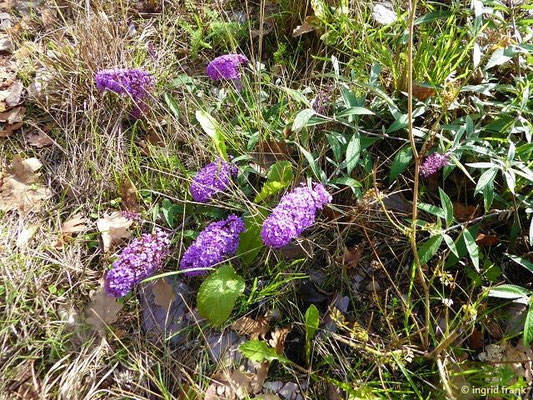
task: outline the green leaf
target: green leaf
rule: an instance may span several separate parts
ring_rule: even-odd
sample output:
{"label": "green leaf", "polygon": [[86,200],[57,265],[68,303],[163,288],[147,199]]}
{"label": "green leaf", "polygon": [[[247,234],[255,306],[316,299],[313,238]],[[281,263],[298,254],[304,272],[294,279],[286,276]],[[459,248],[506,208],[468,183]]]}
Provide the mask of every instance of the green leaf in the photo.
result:
{"label": "green leaf", "polygon": [[[449,255],[446,260],[445,267],[450,267],[456,264],[461,258],[465,257],[468,253],[465,242],[464,237],[463,230],[455,242],[456,246],[459,255],[457,258],[454,254]],[[481,222],[467,229],[473,237],[477,237],[477,235],[481,225]]]}
{"label": "green leaf", "polygon": [[320,318],[319,312],[315,305],[311,304],[307,310],[305,314],[306,339],[308,342],[312,340],[315,334],[318,329]]}
{"label": "green leaf", "polygon": [[528,290],[519,286],[510,284],[506,284],[494,287],[489,290],[488,296],[493,297],[508,299],[521,299],[523,300],[528,299],[531,294],[532,293]]}
{"label": "green leaf", "polygon": [[270,362],[276,360],[285,363],[290,361],[281,355],[277,354],[274,348],[269,347],[267,343],[258,339],[254,339],[249,341],[242,344],[239,348],[242,354],[247,358],[253,361],[257,362],[268,361]]}
{"label": "green leaf", "polygon": [[533,263],[521,257],[515,255],[507,254],[509,253],[504,253],[505,255],[518,264],[522,266],[528,270],[529,271],[533,273]]}
{"label": "green leaf", "polygon": [[417,205],[419,209],[420,209],[428,213],[436,216],[441,218],[445,218],[445,213],[443,209],[439,207],[434,205],[421,202],[420,201]]}
{"label": "green leaf", "polygon": [[180,114],[179,107],[176,101],[170,94],[166,93],[164,95],[164,99],[168,107],[175,117],[179,117]]}
{"label": "green leaf", "polygon": [[219,326],[227,320],[235,304],[238,297],[244,292],[245,286],[245,282],[243,278],[237,275],[231,265],[225,264],[217,269],[217,270],[204,280],[199,289],[197,297],[197,303],[199,314],[203,317],[207,318],[213,326]]}
{"label": "green leaf", "polygon": [[224,160],[228,160],[227,156],[227,152],[224,135],[217,122],[208,112],[201,110],[196,110],[196,118],[200,124],[207,135],[212,139],[215,146],[220,155]]}
{"label": "green leaf", "polygon": [[479,263],[479,248],[474,239],[472,235],[469,231],[465,229],[463,232],[464,239],[466,247],[466,248],[475,268],[477,272],[480,272]]}
{"label": "green leaf", "polygon": [[315,177],[322,182],[325,182],[326,178],[325,173],[322,172],[318,166],[312,154],[305,149],[300,145],[298,143],[294,142],[295,143],[296,143],[300,150],[301,151],[308,162]]}
{"label": "green leaf", "polygon": [[448,247],[453,254],[457,257],[459,257],[459,254],[456,246],[452,238],[448,235],[444,233],[443,232],[443,237]]}
{"label": "green leaf", "polygon": [[402,129],[406,128],[408,125],[408,115],[406,114],[400,114],[389,128],[387,129],[386,133],[389,134],[399,130]]}
{"label": "green leaf", "polygon": [[504,48],[499,48],[493,52],[485,67],[485,71],[495,66],[501,65],[511,60],[517,52],[511,47]]}
{"label": "green leaf", "polygon": [[248,215],[244,217],[245,225],[245,231],[240,234],[239,245],[236,254],[245,265],[250,265],[260,252],[263,247],[263,242],[260,234],[265,217],[266,216],[260,213],[254,216]]}
{"label": "green leaf", "polygon": [[418,249],[418,253],[420,261],[422,265],[426,264],[436,253],[440,247],[443,240],[443,235],[435,235],[429,239]]}
{"label": "green leaf", "polygon": [[360,134],[357,132],[352,135],[352,137],[348,144],[346,154],[346,159],[347,171],[349,176],[357,164],[357,162],[359,159],[361,147]]}
{"label": "green leaf", "polygon": [[341,135],[335,132],[336,133],[331,133],[326,135],[328,142],[333,153],[334,159],[337,163],[341,161],[342,153],[342,145],[338,138],[342,139],[340,140],[346,140]]}
{"label": "green leaf", "polygon": [[397,152],[393,160],[389,174],[389,181],[393,181],[395,179],[406,170],[409,165],[411,161],[413,156],[412,151],[410,146],[406,146]]}
{"label": "green leaf", "polygon": [[451,224],[453,220],[453,206],[451,201],[447,194],[439,187],[439,193],[442,206],[442,208],[444,211],[444,216],[446,221],[446,225],[448,228]]}
{"label": "green leaf", "polygon": [[284,160],[282,161],[278,161],[271,166],[267,175],[267,182],[263,186],[260,193],[258,194],[254,200],[257,203],[261,202],[270,196],[277,193],[288,186],[291,182],[293,178],[293,169],[291,163],[288,161]]}
{"label": "green leaf", "polygon": [[491,182],[486,186],[484,187],[483,192],[483,196],[485,213],[486,213],[490,210],[494,197],[494,187],[493,182]]}
{"label": "green leaf", "polygon": [[452,14],[452,12],[450,11],[432,11],[416,19],[414,23],[416,25],[428,23],[438,19],[445,19],[449,18]]}
{"label": "green leaf", "polygon": [[533,216],[530,223],[529,234],[529,242],[532,247],[533,245]]}
{"label": "green leaf", "polygon": [[481,175],[477,183],[475,190],[474,195],[476,195],[480,192],[482,192],[484,188],[488,185],[492,183],[497,174],[498,170],[497,168],[490,168]]}
{"label": "green leaf", "polygon": [[375,113],[368,109],[364,107],[355,106],[347,109],[337,114],[336,113],[336,117],[347,117],[355,115],[375,115]]}
{"label": "green leaf", "polygon": [[530,304],[530,306],[527,313],[524,326],[523,337],[524,346],[528,346],[533,340],[533,309]]}
{"label": "green leaf", "polygon": [[307,124],[312,116],[316,114],[316,112],[312,109],[304,109],[297,114],[294,120],[292,127],[292,131],[296,133],[297,133],[303,129]]}

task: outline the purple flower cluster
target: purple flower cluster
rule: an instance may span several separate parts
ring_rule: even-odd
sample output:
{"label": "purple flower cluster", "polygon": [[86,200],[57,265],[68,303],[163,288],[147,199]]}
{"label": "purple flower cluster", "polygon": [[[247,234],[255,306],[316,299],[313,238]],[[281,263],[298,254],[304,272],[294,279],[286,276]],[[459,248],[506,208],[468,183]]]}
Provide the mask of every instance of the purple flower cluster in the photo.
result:
{"label": "purple flower cluster", "polygon": [[[209,268],[225,260],[227,257],[232,256],[236,253],[238,246],[240,234],[246,229],[243,220],[239,217],[235,215],[230,215],[227,219],[209,224],[199,235],[190,247],[186,250],[180,263],[180,268],[183,270]],[[207,271],[195,270],[186,272],[187,276],[194,276],[201,275]]]}
{"label": "purple flower cluster", "polygon": [[273,248],[281,248],[288,244],[291,240],[297,237],[314,223],[317,211],[322,209],[325,204],[332,201],[332,197],[326,190],[322,184],[314,184],[313,189],[303,185],[284,195],[269,217],[264,221],[261,233],[264,244]]}
{"label": "purple flower cluster", "polygon": [[95,76],[95,81],[97,89],[101,91],[109,90],[121,95],[127,95],[131,96],[135,104],[132,114],[136,119],[142,114],[146,107],[145,100],[150,90],[154,87],[155,81],[153,77],[147,72],[137,69],[107,69],[97,72]]}
{"label": "purple flower cluster", "polygon": [[156,230],[154,234],[143,234],[141,237],[134,240],[120,253],[118,260],[112,264],[112,268],[107,274],[105,280],[105,286],[107,293],[115,297],[122,297],[128,294],[138,283],[152,274],[161,268],[164,260],[169,253],[170,238],[168,234],[161,230]]}
{"label": "purple flower cluster", "polygon": [[445,166],[449,163],[449,156],[445,154],[434,153],[425,158],[424,162],[420,167],[420,174],[424,177],[428,177],[432,175]]}
{"label": "purple flower cluster", "polygon": [[137,222],[141,220],[141,214],[140,214],[137,212],[122,210],[121,212],[120,210],[120,215],[125,218],[132,221]]}
{"label": "purple flower cluster", "polygon": [[240,77],[241,79],[240,69],[241,65],[246,65],[248,62],[248,58],[241,54],[229,54],[220,56],[212,60],[208,65],[206,69],[207,75],[213,80],[217,81],[222,79],[235,81],[240,84]]}
{"label": "purple flower cluster", "polygon": [[190,192],[194,200],[198,202],[205,203],[209,202],[216,193],[224,191],[228,188],[232,176],[236,176],[238,171],[237,167],[233,164],[225,161],[219,158],[215,161],[204,166],[193,179],[193,182],[190,187]]}

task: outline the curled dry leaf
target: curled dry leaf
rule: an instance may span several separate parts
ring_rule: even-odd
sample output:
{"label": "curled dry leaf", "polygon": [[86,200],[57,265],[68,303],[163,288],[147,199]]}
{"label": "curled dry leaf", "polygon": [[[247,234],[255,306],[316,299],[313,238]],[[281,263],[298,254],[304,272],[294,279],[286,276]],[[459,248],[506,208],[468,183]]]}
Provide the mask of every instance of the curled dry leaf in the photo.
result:
{"label": "curled dry leaf", "polygon": [[152,293],[154,294],[154,304],[161,306],[164,310],[168,310],[174,301],[175,295],[174,289],[172,285],[168,283],[165,279],[158,279],[155,283],[152,289]]}
{"label": "curled dry leaf", "polygon": [[466,222],[472,220],[480,215],[480,211],[478,207],[472,205],[468,206],[465,206],[457,202],[453,202],[453,214],[456,219],[460,222]]}
{"label": "curled dry leaf", "polygon": [[0,122],[6,122],[9,124],[13,124],[22,122],[24,115],[26,111],[26,108],[22,106],[18,106],[11,109],[7,111],[0,113]]}
{"label": "curled dry leaf", "polygon": [[435,95],[436,94],[436,90],[432,87],[426,86],[420,84],[414,83],[413,86],[412,92],[414,97],[421,101],[424,101],[429,98]]}
{"label": "curled dry leaf", "polygon": [[120,185],[120,191],[122,202],[128,211],[139,211],[139,205],[137,196],[137,192],[135,188],[129,179],[125,179]]}
{"label": "curled dry leaf", "polygon": [[104,329],[106,325],[113,323],[117,320],[119,311],[122,309],[123,305],[117,301],[117,299],[108,295],[102,286],[92,297],[90,302],[86,308],[86,322],[91,325],[94,329],[99,331]]}
{"label": "curled dry leaf", "polygon": [[287,328],[282,328],[276,327],[276,329],[271,334],[272,338],[268,341],[270,346],[274,348],[279,355],[283,354],[284,350],[284,344],[287,336],[290,332],[293,329],[289,327]]}
{"label": "curled dry leaf", "polygon": [[23,84],[19,81],[15,81],[9,88],[8,93],[4,100],[8,107],[14,107],[20,104],[21,103],[22,93],[24,88]]}
{"label": "curled dry leaf", "polygon": [[265,317],[259,317],[256,321],[252,318],[244,316],[240,318],[231,325],[231,329],[235,330],[240,335],[244,334],[249,335],[251,340],[259,338],[264,338],[268,332],[270,328],[269,322],[271,318]]}
{"label": "curled dry leaf", "polygon": [[18,123],[10,124],[6,124],[0,132],[0,138],[3,137],[8,137],[12,135],[14,131],[15,131],[21,128],[23,124],[24,123],[20,122]]}
{"label": "curled dry leaf", "polygon": [[491,246],[497,244],[499,241],[498,237],[493,235],[486,235],[482,233],[479,233],[475,241],[477,245],[484,246]]}
{"label": "curled dry leaf", "polygon": [[131,233],[129,229],[133,223],[133,221],[123,216],[119,212],[115,212],[109,215],[107,214],[102,218],[96,221],[98,229],[102,234],[103,247],[105,252],[107,252],[119,242],[130,237]]}
{"label": "curled dry leaf", "polygon": [[87,229],[87,225],[88,219],[81,216],[81,214],[76,214],[71,218],[64,222],[61,227],[61,232],[57,239],[56,243],[53,246],[57,248],[61,248],[74,234],[82,232]]}
{"label": "curled dry leaf", "polygon": [[44,147],[51,146],[54,142],[46,133],[40,130],[29,133],[27,139],[28,137],[28,144],[35,147],[39,148],[39,149]]}
{"label": "curled dry leaf", "polygon": [[205,394],[204,400],[232,400],[249,398],[248,397],[251,391],[251,383],[253,376],[253,374],[237,370],[230,371],[226,369],[213,376],[213,381],[207,390]]}
{"label": "curled dry leaf", "polygon": [[364,244],[360,243],[359,245],[356,245],[349,248],[345,248],[342,256],[338,256],[334,259],[347,268],[355,268],[358,264],[359,261],[363,254],[364,248]]}
{"label": "curled dry leaf", "polygon": [[36,185],[39,175],[36,171],[41,168],[42,164],[36,158],[24,159],[17,154],[13,159],[12,163],[6,174],[0,175],[0,211],[17,210],[20,214],[25,215],[29,213],[38,211],[41,207],[43,201],[51,196],[50,190]]}
{"label": "curled dry leaf", "polygon": [[292,37],[297,37],[304,34],[312,31],[316,29],[316,28],[320,26],[320,19],[315,16],[307,16],[302,24],[298,26],[294,29],[292,33]]}

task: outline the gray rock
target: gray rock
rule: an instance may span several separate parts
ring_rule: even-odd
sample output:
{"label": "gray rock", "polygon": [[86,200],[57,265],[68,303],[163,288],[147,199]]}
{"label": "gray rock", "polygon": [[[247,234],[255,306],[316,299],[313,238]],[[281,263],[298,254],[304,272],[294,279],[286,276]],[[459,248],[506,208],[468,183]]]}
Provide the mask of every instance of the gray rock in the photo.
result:
{"label": "gray rock", "polygon": [[293,399],[293,395],[296,396],[296,393],[294,393],[298,390],[298,386],[295,382],[289,382],[285,384],[281,390],[279,390],[279,394],[285,398],[287,400],[291,400]]}
{"label": "gray rock", "polygon": [[0,40],[0,52],[11,52],[13,48],[11,40],[7,36],[5,37],[1,37]]}
{"label": "gray rock", "polygon": [[282,382],[278,381],[274,381],[272,382],[266,382],[263,384],[263,388],[267,390],[271,391],[275,393],[278,393],[284,385]]}

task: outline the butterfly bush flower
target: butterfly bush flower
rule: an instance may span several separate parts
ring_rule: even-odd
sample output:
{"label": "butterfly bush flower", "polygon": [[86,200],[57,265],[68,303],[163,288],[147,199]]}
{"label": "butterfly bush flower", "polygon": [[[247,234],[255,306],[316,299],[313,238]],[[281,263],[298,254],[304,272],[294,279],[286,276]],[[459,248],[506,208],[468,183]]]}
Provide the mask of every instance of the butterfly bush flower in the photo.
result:
{"label": "butterfly bush flower", "polygon": [[180,263],[180,268],[186,271],[186,275],[193,276],[204,274],[206,270],[186,270],[201,268],[209,268],[223,261],[236,253],[238,246],[240,234],[246,229],[243,220],[232,213],[227,219],[209,224],[199,235],[190,247],[186,250]]}
{"label": "butterfly bush flower", "polygon": [[107,274],[105,280],[105,285],[107,293],[115,297],[122,297],[128,294],[139,282],[148,277],[161,268],[164,260],[169,253],[170,238],[168,234],[161,230],[157,230],[152,234],[143,234],[141,237],[134,240],[121,252],[118,259],[112,264],[112,268]]}
{"label": "butterfly bush flower", "polygon": [[154,77],[142,70],[138,69],[118,69],[107,69],[97,72],[95,76],[95,81],[97,89],[101,91],[109,90],[118,94],[131,96],[135,104],[132,114],[137,119],[146,109],[145,99],[148,95],[150,90],[154,87],[155,81]]}
{"label": "butterfly bush flower", "polygon": [[297,237],[314,223],[317,211],[322,209],[325,204],[332,201],[332,197],[326,190],[322,184],[314,184],[313,189],[303,185],[284,195],[269,217],[264,221],[261,233],[264,244],[273,248],[281,248],[285,246],[293,239]]}
{"label": "butterfly bush flower", "polygon": [[420,167],[420,174],[424,177],[428,177],[432,175],[445,166],[449,163],[449,156],[446,154],[434,153],[425,158],[424,162]]}
{"label": "butterfly bush flower", "polygon": [[190,187],[190,192],[194,200],[198,202],[205,203],[209,202],[216,193],[225,191],[228,187],[232,176],[237,176],[238,168],[233,163],[227,162],[220,158],[215,161],[204,166],[193,179],[193,181]]}
{"label": "butterfly bush flower", "polygon": [[240,88],[241,82],[241,77],[240,66],[248,64],[248,58],[241,54],[227,54],[216,58],[211,61],[206,68],[206,72],[210,79],[217,81],[224,79],[225,80],[233,80]]}

